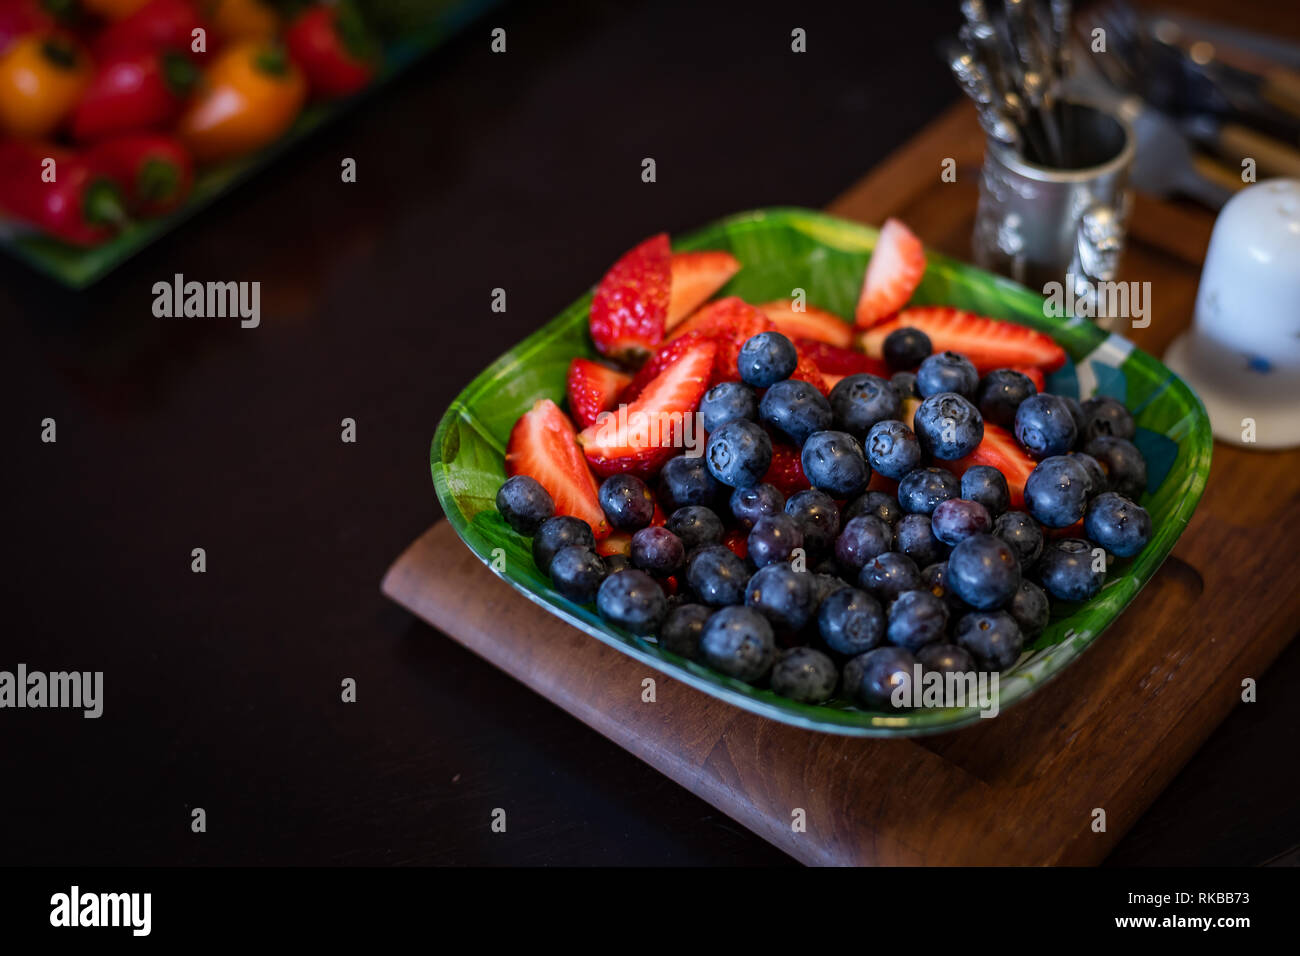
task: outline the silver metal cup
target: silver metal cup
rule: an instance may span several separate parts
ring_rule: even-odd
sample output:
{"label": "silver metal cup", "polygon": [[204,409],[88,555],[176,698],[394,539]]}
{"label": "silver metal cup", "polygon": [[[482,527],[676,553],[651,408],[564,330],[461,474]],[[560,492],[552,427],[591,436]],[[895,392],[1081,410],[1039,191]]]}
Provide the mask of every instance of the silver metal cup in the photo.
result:
{"label": "silver metal cup", "polygon": [[1073,282],[1076,303],[1093,296],[1099,283],[1114,281],[1124,242],[1131,197],[1127,184],[1136,149],[1132,127],[1120,117],[1083,103],[1067,103],[1062,106],[1069,113],[1063,126],[1070,131],[1071,168],[1049,168],[1032,163],[1003,144],[988,140],[983,168],[973,244],[976,263],[1037,290],[1052,282]]}

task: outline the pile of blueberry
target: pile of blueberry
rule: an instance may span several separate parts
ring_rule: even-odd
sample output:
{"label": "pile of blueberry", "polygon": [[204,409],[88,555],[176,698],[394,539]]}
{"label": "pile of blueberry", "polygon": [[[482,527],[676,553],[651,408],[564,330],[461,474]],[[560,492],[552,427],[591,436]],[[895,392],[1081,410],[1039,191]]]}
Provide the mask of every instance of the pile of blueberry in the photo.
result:
{"label": "pile of blueberry", "polygon": [[[746,341],[737,358],[740,381],[717,384],[705,394],[699,410],[708,438],[703,457],[672,457],[657,477],[657,488],[628,473],[609,477],[598,488],[601,506],[612,528],[631,535],[630,553],[601,556],[588,523],[555,513],[552,498],[535,479],[517,474],[501,487],[496,506],[515,531],[533,537],[534,560],[560,593],[579,603],[594,602],[603,619],[638,635],[653,636],[666,650],[801,702],[822,703],[837,695],[872,710],[890,710],[893,688],[913,680],[914,666],[942,672],[1002,671],[1049,622],[1050,600],[1085,601],[1102,589],[1108,559],[1138,554],[1151,535],[1150,517],[1135,501],[1146,486],[1146,463],[1132,442],[1136,424],[1122,404],[1108,397],[1077,401],[1043,393],[1021,372],[1002,368],[980,377],[969,359],[952,351],[934,354],[924,333],[905,327],[890,334],[883,349],[893,378],[858,373],[842,378],[826,397],[810,383],[790,378],[797,364],[795,346],[779,332],[764,332]],[[1011,510],[1011,492],[1002,470],[985,464],[966,467],[960,477],[941,466],[972,454],[984,439],[986,422],[1008,429],[1037,464],[1024,482],[1025,511]],[[774,440],[799,448],[803,474],[812,487],[788,496],[764,480],[772,466]],[[897,495],[866,488],[874,472],[897,482]],[[1082,537],[1057,534],[1079,524]],[[655,525],[656,501],[668,520]],[[918,402],[909,428],[905,409]]]}

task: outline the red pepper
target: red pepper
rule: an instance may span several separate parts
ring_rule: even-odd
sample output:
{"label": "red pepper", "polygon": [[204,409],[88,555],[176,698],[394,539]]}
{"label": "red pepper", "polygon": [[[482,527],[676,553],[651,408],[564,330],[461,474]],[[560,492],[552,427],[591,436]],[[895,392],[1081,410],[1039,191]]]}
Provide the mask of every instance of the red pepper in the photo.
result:
{"label": "red pepper", "polygon": [[198,68],[183,54],[163,52],[124,53],[102,63],[72,113],[71,129],[74,139],[85,142],[116,134],[167,125],[177,118],[188,94],[198,79]]}
{"label": "red pepper", "polygon": [[[101,61],[122,53],[159,52],[170,50],[179,51],[197,62],[203,62],[216,47],[217,38],[192,0],[150,0],[143,7],[124,18],[110,23],[98,34],[92,46],[97,60]],[[197,54],[193,49],[193,30],[204,29],[206,52]]]}
{"label": "red pepper", "polygon": [[366,28],[355,8],[350,3],[344,2],[334,6],[316,5],[297,17],[285,32],[285,42],[291,57],[304,72],[313,93],[332,97],[352,94],[367,85],[376,72],[379,52],[378,45]]}
{"label": "red pepper", "polygon": [[135,133],[109,139],[98,143],[87,152],[87,159],[91,166],[112,178],[125,194],[128,208],[132,215],[144,217],[158,216],[174,210],[188,197],[193,179],[193,165],[189,154],[178,140],[168,135],[152,133]]}
{"label": "red pepper", "polygon": [[[85,158],[53,146],[11,141],[0,143],[0,210],[65,242],[86,246],[98,244],[108,238],[126,222],[121,192],[112,179],[92,166]],[[53,182],[47,182],[47,158],[55,159]]]}

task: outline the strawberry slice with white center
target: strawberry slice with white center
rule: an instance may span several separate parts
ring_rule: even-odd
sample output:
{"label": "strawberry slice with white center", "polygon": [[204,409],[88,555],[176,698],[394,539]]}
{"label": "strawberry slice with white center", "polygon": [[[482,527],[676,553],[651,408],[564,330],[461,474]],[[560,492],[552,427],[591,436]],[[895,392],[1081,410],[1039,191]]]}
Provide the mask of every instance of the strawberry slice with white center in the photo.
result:
{"label": "strawberry slice with white center", "polygon": [[603,277],[594,294],[589,321],[590,333],[595,346],[602,354],[625,361],[638,361],[663,339],[670,298],[671,256],[667,233],[662,233],[646,240],[623,256]]}
{"label": "strawberry slice with white center", "polygon": [[882,357],[884,339],[894,330],[905,327],[917,328],[929,337],[934,352],[952,351],[965,355],[974,364],[981,375],[994,369],[1035,367],[1047,372],[1056,371],[1066,362],[1065,350],[1048,335],[1012,322],[998,320],[950,307],[914,307],[902,311],[892,320],[867,331],[862,338],[863,351],[874,357]]}
{"label": "strawberry slice with white center", "polygon": [[[717,347],[713,341],[702,341],[689,349],[650,382],[632,403],[611,413],[579,434],[577,440],[592,469],[601,476],[629,472],[645,477],[657,471],[665,462],[683,450],[683,423],[696,411],[700,400],[709,385]],[[702,433],[691,421],[692,437],[702,437]]]}
{"label": "strawberry slice with white center", "polygon": [[1011,431],[985,421],[983,439],[973,452],[966,457],[953,461],[935,461],[936,465],[943,467],[960,476],[969,468],[975,465],[989,465],[1001,472],[1006,480],[1010,491],[1012,508],[1020,509],[1024,508],[1024,484],[1038,463],[1021,448]]}
{"label": "strawberry slice with white center", "polygon": [[902,222],[891,218],[881,228],[876,245],[866,268],[862,290],[855,312],[855,323],[860,329],[870,328],[885,320],[904,306],[921,280],[926,266],[923,245]]}
{"label": "strawberry slice with white center", "polygon": [[793,299],[784,299],[766,303],[757,307],[773,322],[777,330],[793,340],[806,339],[845,349],[852,347],[854,329],[852,325],[830,312],[813,306],[807,306],[802,310],[795,310]]}
{"label": "strawberry slice with white center", "polygon": [[711,250],[707,251],[675,253],[671,257],[670,269],[671,273],[670,297],[665,320],[665,328],[671,330],[701,306],[739,271],[741,264],[732,254],[722,251]]}
{"label": "strawberry slice with white center", "polygon": [[630,403],[643,391],[648,384],[669,366],[674,363],[688,350],[703,341],[710,341],[709,337],[698,331],[694,331],[660,344],[641,368],[637,371],[620,397],[621,402]]}
{"label": "strawberry slice with white center", "polygon": [[611,530],[599,502],[597,484],[577,443],[575,427],[553,401],[542,398],[514,424],[508,443],[505,464],[507,476],[522,474],[533,478],[545,488],[554,501],[557,514],[572,516],[588,522],[598,540],[608,536]]}
{"label": "strawberry slice with white center", "polygon": [[584,358],[574,358],[570,365],[566,385],[569,410],[581,428],[594,424],[600,413],[613,407],[622,392],[632,382],[632,377],[615,369]]}

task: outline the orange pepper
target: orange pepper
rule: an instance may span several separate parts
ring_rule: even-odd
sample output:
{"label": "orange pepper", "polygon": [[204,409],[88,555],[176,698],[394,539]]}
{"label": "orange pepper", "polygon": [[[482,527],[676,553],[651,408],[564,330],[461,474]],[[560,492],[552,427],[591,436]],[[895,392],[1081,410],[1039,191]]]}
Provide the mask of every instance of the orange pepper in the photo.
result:
{"label": "orange pepper", "polygon": [[131,15],[141,8],[149,0],[81,0],[81,5],[88,10],[108,20],[119,20]]}
{"label": "orange pepper", "polygon": [[72,110],[91,77],[90,60],[70,37],[56,32],[36,32],[14,41],[0,57],[0,128],[14,137],[31,139],[48,137]]}
{"label": "orange pepper", "polygon": [[209,0],[208,8],[210,21],[216,33],[225,40],[259,39],[268,40],[275,36],[279,27],[279,18],[275,10],[260,0]]}
{"label": "orange pepper", "polygon": [[246,40],[235,43],[223,50],[205,74],[196,97],[181,118],[177,133],[199,163],[204,163],[236,157],[256,150],[280,137],[296,118],[305,100],[307,87],[303,76],[279,45],[255,40]]}

